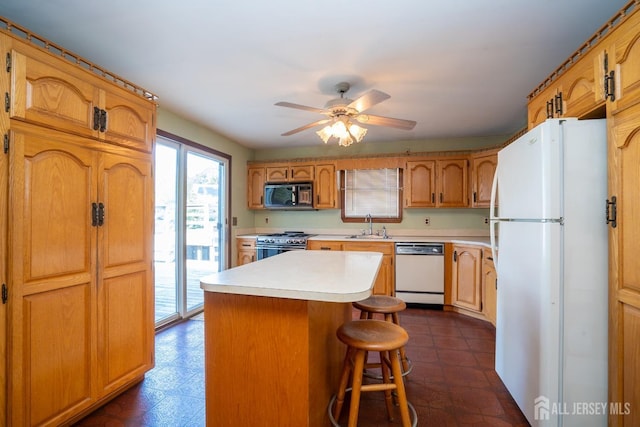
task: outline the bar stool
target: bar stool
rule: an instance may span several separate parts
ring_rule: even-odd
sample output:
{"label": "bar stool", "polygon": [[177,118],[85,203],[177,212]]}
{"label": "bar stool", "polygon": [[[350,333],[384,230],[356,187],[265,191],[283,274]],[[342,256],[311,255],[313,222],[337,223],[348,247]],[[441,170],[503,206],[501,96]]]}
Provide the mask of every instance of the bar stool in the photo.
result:
{"label": "bar stool", "polygon": [[[351,399],[349,413],[348,427],[355,427],[357,423],[361,392],[378,391],[384,391],[386,407],[389,419],[393,422],[393,405],[391,391],[396,390],[399,408],[403,427],[412,426],[409,411],[410,405],[407,401],[399,358],[397,350],[408,342],[408,334],[403,328],[390,322],[378,320],[354,320],[344,323],[337,331],[337,336],[347,347],[338,392],[332,399],[328,408],[331,421],[335,427],[341,413],[350,376],[352,377],[351,388]],[[386,363],[381,363],[383,383],[367,384],[362,384],[366,353],[373,351],[379,352],[381,361],[388,358],[393,378],[389,375],[389,367]],[[417,425],[417,417],[413,408],[414,426]]]}
{"label": "bar stool", "polygon": [[[352,305],[361,311],[360,315],[360,319],[373,319],[375,314],[382,314],[385,320],[400,326],[398,313],[406,309],[406,303],[401,299],[395,297],[384,295],[373,295],[362,301],[353,302]],[[402,375],[405,376],[411,372],[412,368],[411,362],[406,355],[404,345],[399,350],[402,367]],[[377,364],[371,364],[370,367],[377,367]],[[375,377],[379,379],[381,377]]]}

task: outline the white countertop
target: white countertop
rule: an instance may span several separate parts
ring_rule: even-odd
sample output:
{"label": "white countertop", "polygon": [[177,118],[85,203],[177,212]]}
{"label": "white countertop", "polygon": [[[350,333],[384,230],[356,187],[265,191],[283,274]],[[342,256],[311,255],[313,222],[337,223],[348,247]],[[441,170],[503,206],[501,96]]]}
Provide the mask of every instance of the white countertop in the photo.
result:
{"label": "white countertop", "polygon": [[490,247],[490,238],[486,236],[413,236],[391,235],[386,239],[376,236],[359,236],[356,238],[351,238],[349,233],[339,235],[327,234],[323,234],[312,236],[307,240],[322,240],[345,241],[364,241],[387,242],[432,242],[447,243],[470,244],[476,244]]}
{"label": "white countertop", "polygon": [[236,294],[332,302],[350,302],[363,300],[370,296],[382,261],[382,254],[377,252],[309,251],[290,251],[207,276],[200,280],[203,291]]}

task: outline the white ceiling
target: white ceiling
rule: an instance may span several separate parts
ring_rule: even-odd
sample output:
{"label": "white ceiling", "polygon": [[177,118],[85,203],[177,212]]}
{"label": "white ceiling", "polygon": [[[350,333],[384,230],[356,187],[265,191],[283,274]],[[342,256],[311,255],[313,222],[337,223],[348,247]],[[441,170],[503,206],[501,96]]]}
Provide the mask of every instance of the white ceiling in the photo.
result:
{"label": "white ceiling", "polygon": [[344,80],[353,86],[347,95],[353,99],[372,88],[391,94],[391,98],[367,110],[372,114],[418,121],[413,131],[370,126],[365,142],[412,140],[453,137],[509,135],[526,125],[526,96],[629,0],[612,0],[252,0],[112,0],[104,2],[81,0],[0,0],[0,15],[157,94],[160,106],[203,125],[243,145],[255,148],[320,145],[314,128],[286,138],[280,134],[324,117],[316,113],[274,106],[274,102],[285,101],[321,108],[336,95],[334,85]]}

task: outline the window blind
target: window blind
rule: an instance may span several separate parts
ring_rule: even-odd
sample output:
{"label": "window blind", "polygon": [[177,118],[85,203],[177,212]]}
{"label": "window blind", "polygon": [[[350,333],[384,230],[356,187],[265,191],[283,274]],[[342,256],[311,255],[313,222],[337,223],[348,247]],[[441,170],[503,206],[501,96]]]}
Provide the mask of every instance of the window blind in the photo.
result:
{"label": "window blind", "polygon": [[356,170],[345,170],[344,189],[344,211],[347,218],[364,217],[369,213],[372,217],[383,218],[398,218],[400,214],[399,210],[400,202],[399,198],[401,186],[399,169],[360,169]]}

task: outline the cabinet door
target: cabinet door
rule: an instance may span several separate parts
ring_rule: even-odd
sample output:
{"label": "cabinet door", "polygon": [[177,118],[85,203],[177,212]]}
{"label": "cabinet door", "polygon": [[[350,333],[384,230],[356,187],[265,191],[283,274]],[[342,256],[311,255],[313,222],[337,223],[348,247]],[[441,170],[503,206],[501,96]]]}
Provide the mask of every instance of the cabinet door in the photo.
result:
{"label": "cabinet door", "polygon": [[100,134],[100,137],[111,142],[124,146],[151,153],[155,136],[155,106],[149,101],[147,101],[134,94],[125,92],[115,92],[105,87],[103,105],[107,115],[106,131]]}
{"label": "cabinet door", "polygon": [[71,141],[82,143],[82,139],[16,122],[12,127],[10,157],[11,179],[9,194],[11,208],[9,212],[10,242],[9,264],[11,281],[9,290],[10,302],[9,405],[11,409],[10,425],[60,425],[62,420],[92,403],[96,396],[95,383],[91,380],[96,377],[95,307],[96,229],[92,225],[91,207],[97,196],[97,155],[90,150],[67,143]]}
{"label": "cabinet door", "polygon": [[293,181],[298,182],[305,181],[309,182],[313,181],[314,177],[314,165],[299,165],[297,166],[292,166],[288,169],[290,170],[289,175],[289,181]]}
{"label": "cabinet door", "polygon": [[437,174],[436,178],[438,191],[437,202],[437,207],[465,207],[469,205],[468,188],[468,159],[454,159],[452,160],[438,160],[437,165]]}
{"label": "cabinet door", "polygon": [[452,276],[452,304],[456,306],[480,312],[481,310],[481,248],[472,246],[454,245]]}
{"label": "cabinet door", "polygon": [[604,57],[601,50],[592,50],[588,55],[582,58],[571,67],[562,78],[562,96],[564,107],[563,116],[568,117],[580,117],[592,111],[604,103],[602,88],[604,75],[603,71]]}
{"label": "cabinet door", "polygon": [[289,182],[289,167],[285,165],[286,166],[274,166],[266,167],[266,182],[272,183],[283,182]]}
{"label": "cabinet door", "polygon": [[425,160],[423,161],[408,161],[406,165],[405,181],[405,207],[436,207],[436,197],[435,180],[436,168],[434,160]]}
{"label": "cabinet door", "polygon": [[383,254],[383,259],[373,289],[373,294],[380,295],[394,295],[395,291],[395,277],[394,270],[395,266],[394,259],[394,243],[372,242],[345,242],[342,249],[350,251],[379,252]]}
{"label": "cabinet door", "polygon": [[472,171],[472,207],[490,207],[491,197],[491,190],[493,179],[497,164],[497,154],[494,153],[489,155],[480,156],[473,158]]}
{"label": "cabinet door", "polygon": [[615,70],[615,100],[611,106],[611,111],[621,110],[632,106],[640,101],[640,13],[635,13],[616,30],[615,35],[609,36],[615,39],[608,48],[609,58],[609,70]]}
{"label": "cabinet door", "polygon": [[528,128],[529,130],[540,124],[549,118],[559,117],[561,109],[563,108],[561,103],[562,97],[562,88],[558,82],[554,82],[553,84],[545,89],[533,98],[529,100],[528,107]]}
{"label": "cabinet door", "polygon": [[336,198],[336,181],[335,164],[318,164],[315,168],[314,190],[316,194],[315,208],[320,209],[329,209],[337,207]]}
{"label": "cabinet door", "polygon": [[154,305],[152,263],[154,214],[152,164],[150,160],[122,155],[103,154],[99,179],[99,201],[105,205],[104,225],[99,226],[98,314],[98,351],[100,355],[100,385],[103,393],[108,393],[152,368],[154,343]]}
{"label": "cabinet door", "polygon": [[243,265],[251,262],[255,261],[256,257],[256,248],[255,250],[256,238],[236,238],[237,256],[237,266]]}
{"label": "cabinet door", "polygon": [[483,248],[482,273],[482,310],[487,320],[491,322],[494,326],[496,325],[497,299],[497,276],[493,260],[490,249]]}
{"label": "cabinet door", "polygon": [[259,167],[253,168],[248,168],[247,185],[247,193],[248,209],[260,209],[264,208],[263,200],[263,196],[265,180],[265,167]]}
{"label": "cabinet door", "polygon": [[11,118],[17,118],[85,136],[97,137],[99,133],[98,128],[94,128],[94,109],[99,107],[99,89],[93,84],[85,79],[72,64],[67,64],[53,58],[49,55],[15,41],[15,47],[11,52],[11,98],[10,114]]}
{"label": "cabinet door", "polygon": [[640,394],[637,389],[640,382],[640,364],[638,360],[640,353],[640,259],[638,255],[640,251],[640,222],[637,215],[640,210],[640,193],[638,189],[640,177],[640,102],[630,107],[617,110],[608,121],[609,133],[609,197],[615,196],[617,200],[617,226],[609,228],[609,317],[610,321],[609,350],[609,397],[611,402],[629,402],[632,411],[626,416],[611,414],[608,424],[616,426],[633,426],[640,425],[640,412],[632,408],[640,408]]}

